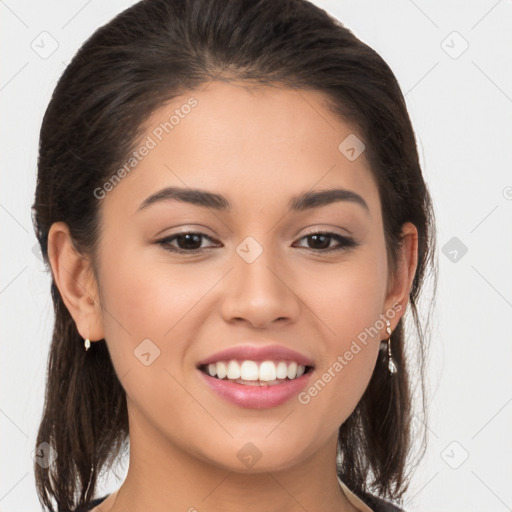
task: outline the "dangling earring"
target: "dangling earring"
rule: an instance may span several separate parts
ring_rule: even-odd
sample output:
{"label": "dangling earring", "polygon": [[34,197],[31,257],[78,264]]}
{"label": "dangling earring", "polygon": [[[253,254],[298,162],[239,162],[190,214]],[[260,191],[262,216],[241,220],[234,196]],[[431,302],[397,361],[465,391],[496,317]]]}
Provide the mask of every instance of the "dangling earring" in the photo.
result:
{"label": "dangling earring", "polygon": [[90,347],[90,341],[88,337],[87,339],[85,339],[84,343],[85,351],[87,351]]}
{"label": "dangling earring", "polygon": [[392,357],[391,348],[391,333],[392,333],[390,325],[391,325],[388,319],[386,319],[386,325],[387,325],[386,329],[388,336],[387,344],[388,364],[388,369],[390,374],[392,375],[397,373],[397,368],[395,363]]}

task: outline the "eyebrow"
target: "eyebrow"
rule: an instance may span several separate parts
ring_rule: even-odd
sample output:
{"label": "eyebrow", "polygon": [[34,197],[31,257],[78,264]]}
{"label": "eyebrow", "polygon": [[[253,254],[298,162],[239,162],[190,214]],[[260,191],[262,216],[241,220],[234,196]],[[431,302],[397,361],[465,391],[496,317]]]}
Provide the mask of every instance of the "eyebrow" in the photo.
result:
{"label": "eyebrow", "polygon": [[[137,211],[143,210],[149,206],[158,202],[175,200],[192,204],[198,206],[214,209],[220,211],[229,211],[231,205],[228,199],[223,195],[198,189],[174,187],[167,187],[151,195],[142,202],[137,209]],[[361,206],[369,213],[370,211],[366,202],[361,196],[354,192],[346,189],[335,188],[319,191],[308,191],[292,198],[288,204],[289,210],[298,212],[331,204],[335,202],[342,201],[352,202]]]}

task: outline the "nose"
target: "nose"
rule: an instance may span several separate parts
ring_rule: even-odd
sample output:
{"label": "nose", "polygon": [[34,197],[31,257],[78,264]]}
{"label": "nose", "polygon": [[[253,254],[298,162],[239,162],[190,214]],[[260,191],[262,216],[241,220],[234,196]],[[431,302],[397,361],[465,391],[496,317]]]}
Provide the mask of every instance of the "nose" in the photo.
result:
{"label": "nose", "polygon": [[255,328],[266,328],[278,321],[282,323],[292,323],[297,320],[301,309],[301,302],[293,288],[294,284],[294,278],[291,271],[277,255],[273,256],[270,250],[264,249],[254,261],[246,260],[236,252],[233,256],[234,267],[224,285],[225,290],[221,308],[221,314],[228,323],[246,323]]}

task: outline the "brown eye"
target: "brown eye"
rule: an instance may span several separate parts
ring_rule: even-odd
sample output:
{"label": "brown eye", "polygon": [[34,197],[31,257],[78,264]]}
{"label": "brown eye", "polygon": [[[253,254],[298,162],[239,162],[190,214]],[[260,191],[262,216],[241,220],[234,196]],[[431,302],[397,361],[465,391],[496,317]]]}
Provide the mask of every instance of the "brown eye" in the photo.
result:
{"label": "brown eye", "polygon": [[[214,240],[206,234],[198,232],[186,232],[173,235],[165,238],[157,242],[160,245],[165,249],[171,252],[186,253],[193,253],[202,252],[205,247],[201,247],[203,239],[206,239],[213,242]],[[175,240],[177,247],[175,245],[171,245]]]}
{"label": "brown eye", "polygon": [[[316,252],[328,252],[350,248],[357,246],[358,244],[351,238],[339,235],[335,233],[323,232],[315,232],[305,236],[300,240],[309,239],[308,247],[303,247]],[[333,240],[337,241],[337,245],[332,246],[330,245]]]}
{"label": "brown eye", "polygon": [[[218,244],[207,247],[202,246],[202,243],[205,239],[211,242],[215,242],[213,238],[201,232],[185,232],[172,235],[161,240],[155,243],[160,245],[166,250],[172,252],[186,254],[193,254],[203,252],[205,249],[219,246]],[[328,232],[315,232],[302,237],[301,240],[308,240],[308,247],[298,246],[316,252],[323,253],[351,248],[360,245],[351,238]],[[334,245],[331,245],[333,241],[338,243]]]}

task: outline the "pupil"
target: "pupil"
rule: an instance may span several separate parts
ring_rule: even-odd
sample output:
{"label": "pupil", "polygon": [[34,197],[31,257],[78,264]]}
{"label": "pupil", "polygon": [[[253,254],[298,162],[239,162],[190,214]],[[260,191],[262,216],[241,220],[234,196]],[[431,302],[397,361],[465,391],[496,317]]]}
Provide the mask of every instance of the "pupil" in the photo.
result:
{"label": "pupil", "polygon": [[[329,235],[315,234],[316,235],[311,235],[311,237],[313,240],[314,241],[318,241],[319,239],[323,239],[324,243],[327,239],[327,244],[323,243],[317,244],[315,245],[317,246],[312,248],[325,248],[329,246],[328,239],[330,238]],[[315,246],[314,242],[313,245]]]}
{"label": "pupil", "polygon": [[[178,239],[178,244],[181,248],[190,249],[194,249],[199,248],[201,244],[200,235],[196,234],[187,234],[180,236]],[[185,244],[179,243],[179,242],[184,240],[184,238],[186,242]],[[199,244],[198,245],[198,247],[193,246],[195,241],[195,245]],[[192,242],[192,247],[190,246],[190,242]]]}

